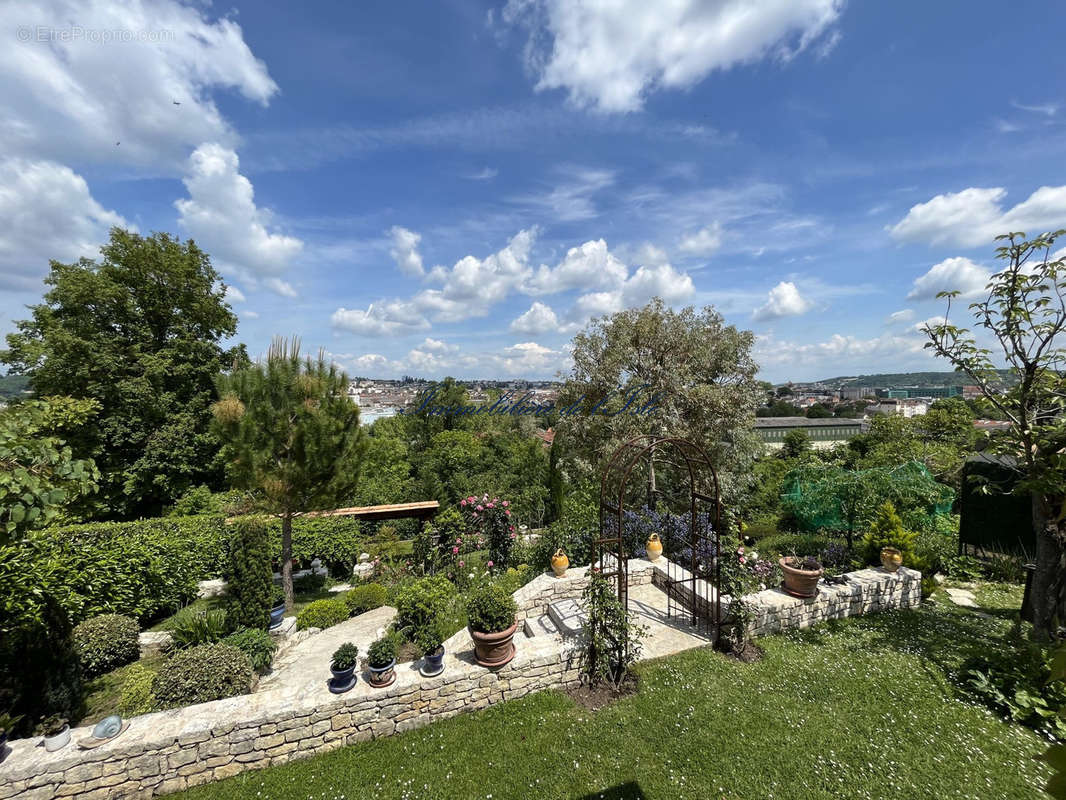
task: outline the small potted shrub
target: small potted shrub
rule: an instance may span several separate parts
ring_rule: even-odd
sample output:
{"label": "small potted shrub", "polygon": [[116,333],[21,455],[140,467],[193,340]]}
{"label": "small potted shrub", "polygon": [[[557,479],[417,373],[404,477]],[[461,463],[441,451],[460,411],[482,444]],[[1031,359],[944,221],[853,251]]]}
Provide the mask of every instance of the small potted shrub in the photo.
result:
{"label": "small potted shrub", "polygon": [[70,740],[70,729],[66,719],[55,716],[44,719],[38,728],[43,736],[44,747],[46,751],[53,752],[63,748]]}
{"label": "small potted shrub", "polygon": [[375,641],[369,646],[366,662],[369,675],[369,681],[372,686],[380,688],[390,685],[395,681],[396,643],[392,637],[385,636]]}
{"label": "small potted shrub", "polygon": [[822,564],[813,556],[800,556],[793,555],[780,558],[779,563],[784,575],[784,591],[793,596],[803,598],[809,598],[817,595],[817,584],[824,571]]}
{"label": "small potted shrub", "polygon": [[475,646],[475,659],[479,665],[491,668],[502,666],[512,660],[515,654],[513,639],[517,626],[516,615],[517,607],[512,595],[497,583],[486,583],[476,588],[470,595],[467,602],[468,629]]}
{"label": "small potted shrub", "polygon": [[358,660],[358,648],[353,642],[345,642],[333,653],[331,667],[332,678],[329,684],[329,688],[332,693],[338,694],[349,691],[356,683],[355,670]]}
{"label": "small potted shrub", "polygon": [[270,622],[269,626],[271,630],[277,629],[282,624],[284,613],[286,609],[285,598],[284,593],[279,590],[274,593],[273,602],[270,612]]}
{"label": "small potted shrub", "polygon": [[440,674],[444,669],[443,659],[445,654],[445,649],[443,645],[443,635],[442,626],[436,622],[419,631],[415,643],[421,650],[424,658],[420,673],[426,677],[432,677]]}

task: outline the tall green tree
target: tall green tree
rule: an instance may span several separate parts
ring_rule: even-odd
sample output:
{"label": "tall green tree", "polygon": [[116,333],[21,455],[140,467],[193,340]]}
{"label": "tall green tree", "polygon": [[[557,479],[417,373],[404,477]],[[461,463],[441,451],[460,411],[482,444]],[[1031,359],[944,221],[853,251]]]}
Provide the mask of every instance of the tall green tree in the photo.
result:
{"label": "tall green tree", "polygon": [[91,459],[77,458],[63,437],[66,429],[82,427],[97,411],[96,401],[54,397],[43,400],[29,400],[0,410],[0,546],[21,537],[26,531],[52,522],[73,501],[96,490],[99,473]]}
{"label": "tall green tree", "polygon": [[292,607],[292,519],[303,512],[337,507],[353,501],[357,489],[366,445],[357,405],[347,398],[348,378],[320,352],[316,359],[300,357],[298,340],[275,339],[263,361],[218,379],[219,400],[212,407],[230,479],[237,487],[256,490],[264,509],[279,516],[282,522],[282,582],[288,608]]}
{"label": "tall green tree", "polygon": [[[989,279],[986,299],[969,305],[977,327],[992,344],[990,348],[966,328],[959,327],[948,319],[956,292],[944,292],[948,307],[943,323],[925,326],[928,348],[967,375],[986,400],[1010,423],[1005,431],[991,439],[991,451],[1013,461],[1021,479],[1014,490],[1031,494],[1032,517],[1037,546],[1032,588],[1034,627],[1045,638],[1066,622],[1066,340],[1066,261],[1050,257],[1055,241],[1066,234],[1066,228],[1028,240],[1023,232],[1013,232],[997,237],[996,255],[1005,265]],[[995,364],[1000,359],[1007,364],[1013,381],[1005,384]]]}
{"label": "tall green tree", "polygon": [[[556,434],[565,438],[570,460],[587,472],[595,472],[616,447],[636,434],[675,436],[695,441],[707,450],[720,474],[727,493],[735,493],[748,478],[754,457],[761,446],[753,432],[755,410],[763,396],[755,377],[758,369],[751,355],[754,334],[725,324],[721,315],[712,308],[671,310],[658,297],[647,305],[594,320],[573,339],[573,368],[560,394],[560,405],[577,409],[561,417]],[[646,414],[628,413],[650,407]]]}
{"label": "tall green tree", "polygon": [[214,398],[213,378],[243,356],[243,346],[225,349],[221,343],[235,333],[238,320],[224,300],[225,289],[208,256],[190,240],[184,243],[161,232],[147,237],[115,228],[98,261],[83,259],[68,265],[53,260],[43,301],[30,307],[31,319],[16,322],[17,331],[7,336],[8,349],[0,357],[15,372],[27,375],[37,396],[61,395],[96,400],[100,413],[75,447],[93,456],[101,472],[100,517],[154,516],[197,483],[219,484],[218,441],[210,432],[210,405]]}

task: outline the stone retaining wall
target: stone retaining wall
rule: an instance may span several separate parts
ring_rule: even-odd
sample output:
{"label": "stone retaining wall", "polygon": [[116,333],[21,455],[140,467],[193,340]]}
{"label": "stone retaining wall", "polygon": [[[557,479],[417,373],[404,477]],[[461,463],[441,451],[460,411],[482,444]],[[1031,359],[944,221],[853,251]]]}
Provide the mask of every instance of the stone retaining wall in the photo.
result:
{"label": "stone retaining wall", "polygon": [[[472,653],[457,648],[446,656],[446,672],[435,678],[422,678],[413,664],[398,665],[396,683],[385,689],[370,688],[363,674],[353,690],[341,696],[329,694],[325,680],[313,691],[294,697],[279,691],[269,691],[132,718],[129,729],[112,741],[91,750],[80,750],[76,743],[90,734],[90,727],[73,730],[71,744],[52,754],[36,746],[38,738],[13,741],[0,768],[0,798],[24,800],[69,797],[101,800],[105,798],[152,797],[256,769],[314,755],[374,737],[390,735],[547,688],[566,688],[579,683],[577,662],[562,652],[558,640],[516,638],[517,654],[512,662],[495,672],[473,664]],[[464,630],[446,644],[461,647]]]}
{"label": "stone retaining wall", "polygon": [[[794,628],[804,628],[827,619],[837,619],[885,610],[916,607],[921,603],[921,572],[901,567],[896,573],[889,573],[879,568],[861,570],[844,574],[847,582],[841,585],[818,584],[818,596],[811,598],[795,598],[778,589],[768,589],[745,597],[745,603],[753,610],[752,633],[756,637]],[[723,608],[727,600],[723,596]]]}
{"label": "stone retaining wall", "polygon": [[[128,731],[93,750],[80,750],[76,744],[90,735],[89,726],[72,731],[72,743],[56,753],[46,753],[36,737],[10,743],[0,767],[0,800],[37,800],[73,796],[94,800],[107,798],[150,797],[402,731],[547,688],[567,688],[579,682],[579,669],[567,645],[554,636],[516,637],[516,657],[497,672],[475,665],[468,634],[463,629],[446,642],[445,673],[435,678],[421,678],[416,664],[398,665],[396,682],[386,689],[371,689],[363,674],[353,690],[340,696],[329,694],[325,665],[308,666],[323,671],[322,681],[294,689],[278,689],[132,718]],[[902,568],[894,576],[877,569],[849,573],[846,586],[820,586],[818,598],[796,599],[773,588],[748,597],[755,614],[753,626],[756,636],[792,627],[805,627],[817,621],[916,605],[920,602],[920,573]],[[579,597],[587,582],[586,569],[578,568],[560,579],[544,574],[516,592],[520,620],[545,613],[548,602]],[[670,566],[663,558],[655,564],[639,560],[630,561],[629,584],[650,583]]]}
{"label": "stone retaining wall", "polygon": [[[557,578],[551,573],[542,574],[515,592],[514,597],[518,607],[517,618],[519,622],[546,614],[548,605],[561,600],[570,599],[580,599],[588,583],[587,574],[589,567],[569,568],[561,578]],[[651,583],[656,568],[652,563],[642,559],[630,559],[628,567],[628,586]]]}

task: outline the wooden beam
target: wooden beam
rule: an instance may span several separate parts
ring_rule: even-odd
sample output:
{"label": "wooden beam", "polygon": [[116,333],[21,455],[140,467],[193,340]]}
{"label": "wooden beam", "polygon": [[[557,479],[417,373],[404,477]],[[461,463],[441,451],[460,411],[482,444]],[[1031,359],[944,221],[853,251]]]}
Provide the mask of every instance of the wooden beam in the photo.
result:
{"label": "wooden beam", "polygon": [[[439,511],[439,501],[422,501],[418,502],[386,505],[346,508],[324,511],[303,512],[294,516],[299,517],[322,517],[343,516],[370,521],[407,518],[415,518],[422,522],[435,516]],[[226,520],[227,525],[239,517],[231,517]]]}

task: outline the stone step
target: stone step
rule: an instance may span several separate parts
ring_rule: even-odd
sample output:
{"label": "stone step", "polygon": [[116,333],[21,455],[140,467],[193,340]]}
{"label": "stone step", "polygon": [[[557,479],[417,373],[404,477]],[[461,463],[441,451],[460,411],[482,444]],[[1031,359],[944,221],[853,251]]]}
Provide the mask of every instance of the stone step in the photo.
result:
{"label": "stone step", "polygon": [[557,627],[547,614],[534,618],[527,618],[524,622],[524,632],[526,636],[532,638],[540,636],[557,635],[559,632]]}
{"label": "stone step", "polygon": [[548,615],[561,634],[565,636],[572,636],[580,633],[587,622],[587,615],[575,599],[567,599],[548,604]]}

